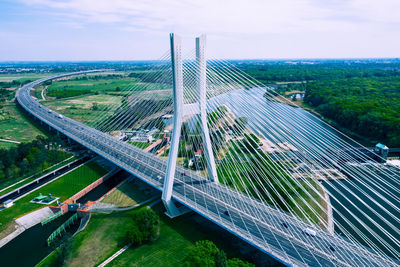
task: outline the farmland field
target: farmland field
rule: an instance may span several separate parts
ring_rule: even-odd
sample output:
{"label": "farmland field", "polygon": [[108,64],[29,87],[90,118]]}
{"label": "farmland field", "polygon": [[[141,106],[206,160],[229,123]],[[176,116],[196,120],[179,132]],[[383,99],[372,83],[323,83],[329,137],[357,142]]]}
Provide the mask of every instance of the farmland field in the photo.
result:
{"label": "farmland field", "polygon": [[38,123],[34,122],[32,118],[28,118],[25,112],[24,112],[14,103],[7,103],[0,111],[1,113],[6,114],[6,119],[0,120],[0,138],[4,139],[8,139],[22,142],[25,141],[30,141],[34,139],[38,135],[48,135],[39,126],[38,128]]}
{"label": "farmland field", "polygon": [[61,98],[70,97],[86,94],[98,94],[106,92],[115,92],[114,94],[124,95],[124,91],[129,90],[133,88],[135,91],[154,90],[167,88],[167,86],[163,84],[141,82],[136,78],[132,78],[125,75],[107,74],[109,75],[96,75],[80,76],[70,79],[64,79],[53,82],[47,89],[47,95],[51,97]]}

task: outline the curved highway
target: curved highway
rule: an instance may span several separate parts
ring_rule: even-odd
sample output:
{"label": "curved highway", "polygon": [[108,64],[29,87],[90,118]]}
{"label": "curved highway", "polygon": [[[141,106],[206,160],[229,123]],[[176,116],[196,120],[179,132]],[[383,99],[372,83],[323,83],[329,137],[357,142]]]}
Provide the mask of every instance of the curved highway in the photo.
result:
{"label": "curved highway", "polygon": [[[222,185],[213,183],[207,180],[202,176],[178,166],[176,174],[173,192],[174,199],[229,231],[287,265],[302,266],[391,266],[399,264],[391,259],[378,254],[364,247],[336,235],[332,235],[318,227],[314,227],[317,236],[308,236],[302,231],[309,226],[295,217],[271,207],[252,198],[243,195]],[[156,177],[165,177],[167,161],[157,157],[136,147],[115,139],[110,135],[102,132],[50,110],[35,100],[31,95],[34,86],[46,81],[74,75],[89,73],[95,71],[85,71],[60,75],[42,79],[32,82],[18,89],[16,96],[18,103],[27,111],[39,120],[91,150],[161,191],[163,180]],[[329,247],[335,247],[334,252]]]}

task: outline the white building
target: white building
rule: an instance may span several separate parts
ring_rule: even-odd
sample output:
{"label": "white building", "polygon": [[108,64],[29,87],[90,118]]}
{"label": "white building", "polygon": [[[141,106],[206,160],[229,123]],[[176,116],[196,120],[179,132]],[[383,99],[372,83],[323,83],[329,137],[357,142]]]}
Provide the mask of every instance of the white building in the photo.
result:
{"label": "white building", "polygon": [[9,207],[13,206],[13,201],[14,200],[10,199],[8,200],[7,200],[3,203],[5,208],[9,208]]}

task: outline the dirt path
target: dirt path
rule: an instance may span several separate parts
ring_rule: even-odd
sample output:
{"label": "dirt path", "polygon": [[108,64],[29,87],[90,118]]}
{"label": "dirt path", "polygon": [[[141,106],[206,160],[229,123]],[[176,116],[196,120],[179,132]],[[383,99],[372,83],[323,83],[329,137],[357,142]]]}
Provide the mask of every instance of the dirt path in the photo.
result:
{"label": "dirt path", "polygon": [[5,142],[14,143],[19,144],[22,142],[7,139],[0,139],[0,141]]}

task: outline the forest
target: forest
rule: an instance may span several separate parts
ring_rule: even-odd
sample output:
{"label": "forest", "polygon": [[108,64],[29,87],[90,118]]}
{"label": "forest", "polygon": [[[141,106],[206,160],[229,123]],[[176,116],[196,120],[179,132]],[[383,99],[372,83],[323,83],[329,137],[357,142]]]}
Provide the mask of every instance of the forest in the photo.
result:
{"label": "forest", "polygon": [[253,60],[245,61],[232,61],[231,63],[238,68],[257,80],[265,84],[280,82],[307,81],[321,81],[352,78],[384,77],[400,76],[400,60],[394,59],[389,62],[378,60],[371,61],[369,60],[311,60],[307,61],[303,60],[291,61],[257,61]]}
{"label": "forest", "polygon": [[69,153],[66,152],[60,148],[62,142],[57,135],[51,138],[46,138],[38,135],[34,141],[21,143],[16,146],[9,149],[0,149],[0,184],[9,179],[18,179],[41,171],[67,158]]}
{"label": "forest", "polygon": [[325,81],[316,81],[307,83],[304,102],[314,108],[322,115],[334,121],[348,129],[377,142],[382,142],[391,147],[400,147],[400,76],[393,76],[391,77],[371,77],[340,79]]}
{"label": "forest", "polygon": [[349,59],[347,60],[317,60],[259,61],[239,61],[233,62],[238,68],[265,84],[274,86],[277,93],[282,94],[289,91],[305,91],[304,104],[342,127],[368,139],[371,145],[375,142],[381,142],[391,147],[400,147],[400,59]]}

